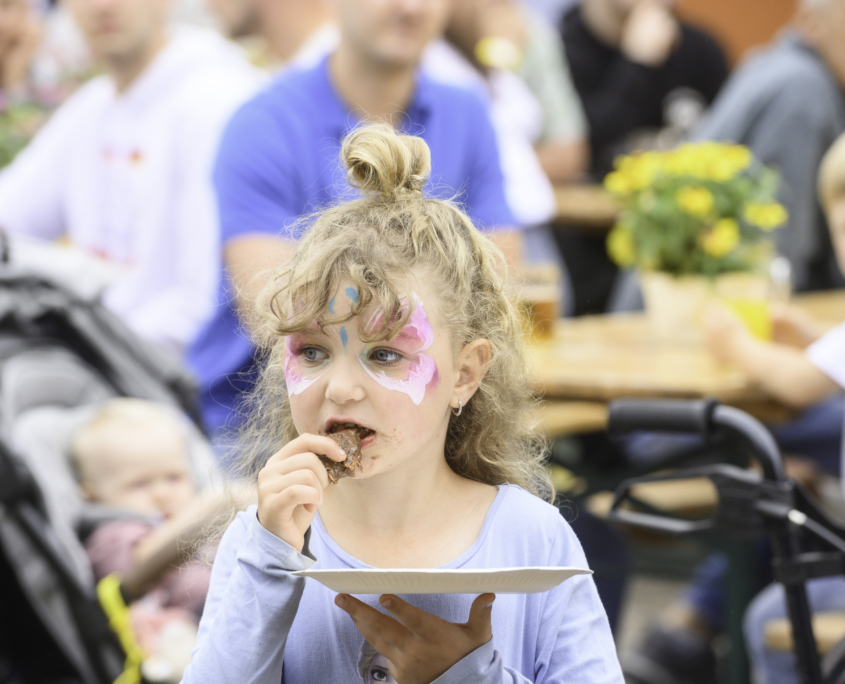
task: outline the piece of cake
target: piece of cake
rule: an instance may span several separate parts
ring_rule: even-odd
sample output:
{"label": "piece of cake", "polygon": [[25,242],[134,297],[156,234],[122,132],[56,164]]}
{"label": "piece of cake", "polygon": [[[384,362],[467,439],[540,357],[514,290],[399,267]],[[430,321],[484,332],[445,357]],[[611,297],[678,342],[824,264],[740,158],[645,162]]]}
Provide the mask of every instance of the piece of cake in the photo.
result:
{"label": "piece of cake", "polygon": [[357,473],[363,473],[361,448],[361,441],[365,433],[370,433],[367,429],[355,426],[335,430],[327,435],[332,439],[346,452],[347,456],[345,461],[338,462],[324,455],[318,456],[326,468],[330,480],[334,485],[341,479],[347,477],[355,478]]}

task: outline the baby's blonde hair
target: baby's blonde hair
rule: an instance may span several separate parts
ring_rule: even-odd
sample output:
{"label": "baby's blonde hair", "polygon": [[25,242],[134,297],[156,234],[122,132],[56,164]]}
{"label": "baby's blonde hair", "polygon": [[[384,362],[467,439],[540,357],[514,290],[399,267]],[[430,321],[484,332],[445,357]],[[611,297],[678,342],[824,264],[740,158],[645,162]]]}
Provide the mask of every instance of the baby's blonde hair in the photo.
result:
{"label": "baby's blonde hair", "polygon": [[90,457],[101,449],[104,441],[108,439],[119,429],[150,429],[159,426],[174,430],[174,434],[187,439],[179,420],[167,409],[153,402],[132,398],[116,398],[108,401],[72,436],[70,447],[71,464],[80,482],[92,475],[88,471]]}
{"label": "baby's blonde hair", "polygon": [[818,177],[818,196],[823,207],[827,212],[833,202],[845,196],[845,135],[841,135],[831,146],[826,153],[821,162]]}
{"label": "baby's blonde hair", "polygon": [[[408,274],[430,281],[439,297],[441,319],[451,333],[454,354],[476,339],[488,339],[493,359],[478,390],[459,416],[451,416],[444,449],[448,464],[458,475],[491,485],[516,484],[550,502],[554,491],[544,461],[544,442],[534,431],[530,412],[534,402],[529,382],[523,340],[523,329],[517,309],[504,290],[506,268],[503,255],[453,202],[425,198],[422,191],[430,168],[430,150],[421,138],[401,135],[387,125],[372,125],[353,132],[343,142],[341,155],[350,183],[363,193],[359,199],[327,209],[307,219],[307,229],[292,259],[279,267],[257,303],[256,318],[251,327],[264,362],[259,380],[247,406],[247,422],[243,431],[247,446],[243,472],[253,479],[270,455],[297,436],[285,383],[283,358],[286,338],[317,321],[323,326],[347,322],[375,301],[388,325],[371,336],[375,339],[392,339],[412,315],[407,303],[413,301]],[[347,316],[328,316],[329,303],[342,282],[351,282],[360,295]]]}

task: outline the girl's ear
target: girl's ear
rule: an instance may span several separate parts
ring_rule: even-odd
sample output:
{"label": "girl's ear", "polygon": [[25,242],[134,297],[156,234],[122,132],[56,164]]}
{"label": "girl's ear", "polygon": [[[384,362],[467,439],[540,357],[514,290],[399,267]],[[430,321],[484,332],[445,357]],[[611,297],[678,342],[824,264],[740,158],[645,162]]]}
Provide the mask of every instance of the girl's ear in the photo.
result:
{"label": "girl's ear", "polygon": [[466,405],[474,394],[483,380],[492,362],[492,351],[489,341],[485,339],[477,339],[465,346],[458,355],[456,366],[458,377],[452,393],[450,403],[455,408],[459,408],[459,404]]}

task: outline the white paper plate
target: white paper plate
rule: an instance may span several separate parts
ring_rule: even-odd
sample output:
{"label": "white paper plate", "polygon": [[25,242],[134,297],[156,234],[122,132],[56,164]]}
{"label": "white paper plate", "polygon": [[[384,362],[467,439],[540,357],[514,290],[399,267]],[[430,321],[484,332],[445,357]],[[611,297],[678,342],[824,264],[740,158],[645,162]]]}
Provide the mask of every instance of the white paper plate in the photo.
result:
{"label": "white paper plate", "polygon": [[524,567],[516,568],[469,570],[465,569],[312,569],[294,572],[293,575],[315,579],[335,592],[349,594],[480,594],[490,592],[500,594],[528,594],[548,591],[575,575],[592,574],[591,570],[568,567]]}

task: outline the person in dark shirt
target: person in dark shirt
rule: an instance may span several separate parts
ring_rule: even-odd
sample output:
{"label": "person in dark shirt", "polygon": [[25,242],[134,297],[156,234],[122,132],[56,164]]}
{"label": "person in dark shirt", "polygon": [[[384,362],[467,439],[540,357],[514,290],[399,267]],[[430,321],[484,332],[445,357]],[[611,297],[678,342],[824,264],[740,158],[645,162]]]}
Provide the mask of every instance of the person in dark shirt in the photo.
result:
{"label": "person in dark shirt", "polygon": [[[591,178],[600,183],[618,155],[633,150],[654,147],[661,128],[660,145],[679,141],[682,130],[666,125],[673,122],[673,102],[692,102],[692,111],[700,112],[714,100],[729,72],[726,58],[718,43],[702,31],[682,24],[671,12],[676,0],[584,0],[564,14],[560,27],[574,84],[583,104],[590,130]],[[555,231],[554,236],[569,271],[574,314],[603,313],[608,306],[616,306],[610,293],[621,288],[617,283],[618,268],[607,257],[604,236],[576,231]]]}
{"label": "person in dark shirt", "polygon": [[671,12],[675,0],[583,0],[582,4],[571,9],[563,18],[561,29],[567,56],[576,88],[583,102],[591,132],[592,172],[597,181],[611,170],[615,156],[627,151],[630,136],[643,129],[658,129],[664,126],[664,111],[673,94],[683,89],[697,93],[705,107],[713,101],[728,76],[727,60],[721,46],[703,31],[683,24]]}

